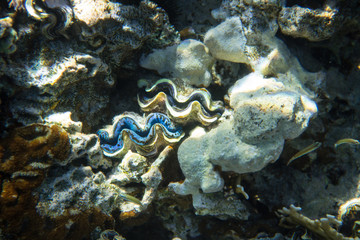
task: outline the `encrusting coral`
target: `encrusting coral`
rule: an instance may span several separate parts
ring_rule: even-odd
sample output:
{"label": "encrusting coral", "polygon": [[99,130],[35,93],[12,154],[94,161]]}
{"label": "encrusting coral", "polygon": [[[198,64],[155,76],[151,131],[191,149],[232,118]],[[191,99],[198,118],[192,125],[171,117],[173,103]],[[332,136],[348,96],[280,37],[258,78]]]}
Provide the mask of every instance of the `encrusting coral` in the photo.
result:
{"label": "encrusting coral", "polygon": [[6,139],[1,140],[2,154],[1,153],[2,159],[0,166],[1,171],[5,173],[10,174],[13,179],[16,176],[22,176],[22,172],[26,176],[38,176],[42,175],[43,169],[48,167],[47,165],[56,162],[60,164],[66,160],[69,154],[70,146],[68,135],[62,128],[56,125],[48,126],[41,124],[32,124],[27,126],[15,129]]}
{"label": "encrusting coral", "polygon": [[[116,216],[120,218],[123,223],[129,223],[138,221],[143,222],[143,216],[156,198],[158,189],[161,183],[166,176],[165,171],[165,165],[171,165],[169,161],[174,152],[173,147],[167,146],[159,155],[152,164],[148,163],[146,158],[136,153],[130,151],[124,156],[123,163],[119,163],[107,177],[100,171],[95,174],[90,166],[73,167],[67,172],[55,171],[52,178],[48,178],[36,191],[39,196],[39,200],[36,206],[37,211],[41,216],[56,220],[68,214],[76,216],[85,212],[90,212],[97,208],[100,214],[104,214],[110,219]],[[135,183],[143,183],[144,187],[135,187]],[[119,216],[113,215],[120,210]],[[126,171],[132,171],[130,174]]]}
{"label": "encrusting coral", "polygon": [[[2,187],[0,197],[0,226],[3,230],[7,228],[7,233],[20,231],[21,226],[30,219],[32,215],[36,219],[37,215],[34,208],[37,198],[32,196],[32,191],[41,184],[49,168],[54,164],[65,164],[70,151],[70,145],[68,135],[62,128],[56,125],[48,126],[41,124],[32,124],[27,126],[18,128],[12,132],[4,139],[0,140],[0,173]],[[32,224],[27,228],[21,230],[28,233],[34,232]]]}
{"label": "encrusting coral", "polygon": [[[77,118],[82,120],[84,124],[84,129],[89,130],[90,123],[96,125],[104,115],[96,113],[105,109],[110,101],[109,87],[114,87],[115,79],[113,72],[121,72],[127,68],[122,65],[131,61],[131,69],[136,68],[132,63],[139,55],[139,51],[144,48],[163,47],[167,46],[179,38],[177,33],[169,22],[166,12],[151,1],[142,1],[138,4],[124,3],[105,0],[14,0],[9,3],[16,11],[10,18],[2,19],[14,21],[8,26],[0,29],[0,50],[8,54],[6,61],[1,62],[1,77],[10,82],[11,88],[0,89],[11,97],[9,109],[14,119],[25,125],[36,122],[41,122],[44,117],[55,112],[71,111]],[[14,89],[18,92],[15,96],[11,94]],[[27,50],[31,41],[31,50]],[[69,36],[68,40],[62,36]],[[21,51],[14,51],[20,47]],[[20,56],[26,53],[26,57]]]}
{"label": "encrusting coral", "polygon": [[322,41],[331,38],[334,33],[340,28],[342,22],[339,14],[338,10],[332,8],[328,6],[324,9],[314,9],[305,8],[297,6],[291,7],[285,7],[280,11],[278,19],[279,26],[283,34],[289,35],[295,37],[299,37],[308,39],[310,41]]}

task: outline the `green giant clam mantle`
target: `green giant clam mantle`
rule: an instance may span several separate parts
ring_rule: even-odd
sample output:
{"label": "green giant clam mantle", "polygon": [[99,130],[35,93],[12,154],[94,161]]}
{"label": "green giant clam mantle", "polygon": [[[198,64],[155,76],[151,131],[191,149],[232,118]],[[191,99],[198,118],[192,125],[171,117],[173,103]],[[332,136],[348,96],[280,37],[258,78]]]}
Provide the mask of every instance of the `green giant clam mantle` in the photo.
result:
{"label": "green giant clam mantle", "polygon": [[[138,102],[141,108],[145,112],[158,111],[162,111],[167,113],[174,122],[185,123],[189,121],[195,121],[199,122],[203,125],[207,126],[215,122],[220,118],[224,111],[223,103],[220,101],[212,101],[210,93],[206,89],[202,88],[193,90],[187,89],[183,86],[177,87],[175,83],[168,79],[159,79],[152,87],[147,87],[148,83],[144,80],[140,80],[137,85],[142,88],[138,96]],[[185,91],[189,92],[191,93],[186,93]]]}

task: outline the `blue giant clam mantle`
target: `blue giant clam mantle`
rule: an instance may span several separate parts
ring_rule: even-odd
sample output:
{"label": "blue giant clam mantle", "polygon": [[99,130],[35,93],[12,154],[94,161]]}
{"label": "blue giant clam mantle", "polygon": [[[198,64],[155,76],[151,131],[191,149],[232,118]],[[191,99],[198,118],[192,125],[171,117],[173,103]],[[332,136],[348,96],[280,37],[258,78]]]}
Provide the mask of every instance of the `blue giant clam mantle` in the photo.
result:
{"label": "blue giant clam mantle", "polygon": [[156,154],[159,147],[176,143],[184,136],[184,134],[181,128],[175,126],[167,116],[161,113],[151,113],[146,119],[145,124],[142,126],[130,116],[126,115],[120,116],[115,122],[113,126],[113,132],[111,138],[106,130],[99,130],[97,134],[100,140],[100,144],[103,151],[104,155],[111,157],[120,157],[129,150],[134,148],[140,155],[148,156]]}
{"label": "blue giant clam mantle", "polygon": [[197,121],[206,126],[216,122],[220,118],[224,111],[224,107],[222,101],[212,101],[210,93],[206,89],[202,88],[193,90],[184,86],[178,88],[173,81],[166,79],[160,79],[151,87],[147,87],[148,83],[144,80],[138,81],[138,86],[142,89],[138,96],[138,102],[141,108],[144,112],[159,111],[166,112],[172,120],[183,124],[189,121]]}

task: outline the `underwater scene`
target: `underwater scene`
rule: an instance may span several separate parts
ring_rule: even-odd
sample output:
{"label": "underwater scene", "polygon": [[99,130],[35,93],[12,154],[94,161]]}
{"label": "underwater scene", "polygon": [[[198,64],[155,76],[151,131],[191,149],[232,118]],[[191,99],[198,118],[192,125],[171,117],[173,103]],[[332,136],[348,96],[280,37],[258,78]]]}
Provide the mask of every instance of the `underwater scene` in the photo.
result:
{"label": "underwater scene", "polygon": [[360,0],[350,0],[0,0],[0,240],[236,240],[251,239],[274,240],[360,239]]}

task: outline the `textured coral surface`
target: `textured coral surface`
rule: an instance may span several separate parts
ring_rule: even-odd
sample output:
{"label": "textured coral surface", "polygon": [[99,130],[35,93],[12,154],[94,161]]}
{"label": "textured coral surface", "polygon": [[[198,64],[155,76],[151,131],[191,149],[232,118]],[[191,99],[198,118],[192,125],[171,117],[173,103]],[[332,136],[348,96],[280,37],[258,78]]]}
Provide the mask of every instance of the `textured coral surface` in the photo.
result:
{"label": "textured coral surface", "polygon": [[[46,173],[52,164],[62,164],[67,158],[71,148],[68,135],[61,127],[54,125],[50,127],[42,124],[32,124],[24,127],[17,128],[11,132],[7,138],[2,139],[0,143],[1,155],[1,162],[0,167],[2,188],[0,197],[1,207],[1,227],[5,229],[9,229],[9,234],[17,234],[17,232],[22,231],[24,236],[33,237],[39,234],[39,231],[45,227],[43,225],[45,220],[40,218],[36,212],[35,207],[37,201],[37,197],[32,195],[33,189],[39,186],[46,176]],[[39,220],[43,224],[37,224]],[[34,221],[33,217],[38,220]]]}
{"label": "textured coral surface", "polygon": [[360,237],[360,184],[360,108],[360,2],[355,0],[134,0],[4,0],[0,4],[0,239],[87,239],[91,240],[130,239],[224,239],[356,239]]}

